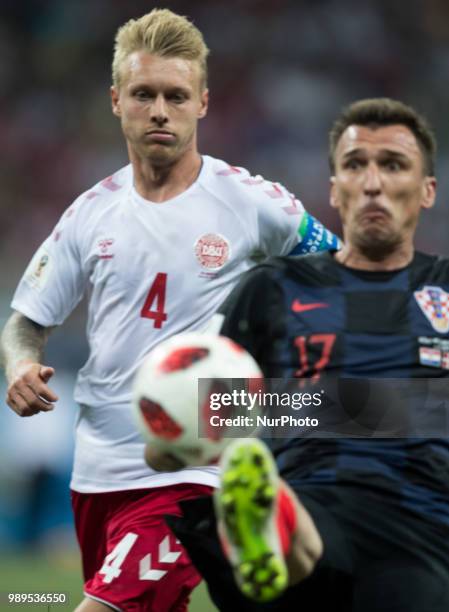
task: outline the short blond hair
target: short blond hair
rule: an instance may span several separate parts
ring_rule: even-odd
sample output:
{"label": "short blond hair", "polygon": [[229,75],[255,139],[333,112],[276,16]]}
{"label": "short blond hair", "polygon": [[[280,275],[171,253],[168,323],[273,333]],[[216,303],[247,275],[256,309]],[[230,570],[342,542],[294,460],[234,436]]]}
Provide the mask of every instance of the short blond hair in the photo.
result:
{"label": "short blond hair", "polygon": [[201,74],[201,86],[205,89],[207,82],[207,58],[209,51],[202,34],[186,17],[178,15],[167,9],[153,9],[152,11],[136,20],[131,19],[118,29],[115,39],[114,53],[112,67],[112,77],[114,86],[120,87],[121,81],[120,67],[123,61],[133,52],[142,50],[161,57],[178,57],[199,62]]}

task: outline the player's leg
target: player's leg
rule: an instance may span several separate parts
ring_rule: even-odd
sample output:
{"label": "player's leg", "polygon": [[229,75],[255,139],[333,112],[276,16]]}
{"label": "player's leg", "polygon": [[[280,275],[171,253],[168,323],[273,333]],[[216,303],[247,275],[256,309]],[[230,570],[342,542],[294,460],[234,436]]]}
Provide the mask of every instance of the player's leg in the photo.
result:
{"label": "player's leg", "polygon": [[[84,591],[87,599],[80,604],[80,612],[104,612],[107,608],[124,612],[138,609],[142,612],[156,611],[179,612],[186,610],[190,593],[200,581],[201,577],[193,566],[186,552],[169,529],[164,520],[164,513],[180,514],[179,501],[208,493],[211,488],[198,485],[179,485],[141,491],[127,491],[80,496],[87,499],[89,515],[77,512],[77,530],[83,556],[85,579]],[[93,506],[100,506],[104,519],[99,523],[100,510],[94,511]],[[83,504],[74,503],[74,508],[79,510]],[[100,559],[96,551],[101,550]],[[75,502],[81,497],[76,495]]]}
{"label": "player's leg", "polygon": [[353,492],[351,505],[345,515],[344,528],[352,532],[356,553],[353,596],[353,612],[440,612],[449,610],[449,525],[435,520],[422,502],[412,509],[391,495],[387,488],[382,496],[360,488]]}
{"label": "player's leg", "polygon": [[81,603],[73,612],[109,612],[112,610],[117,610],[117,609],[95,600],[89,598],[85,598]]}
{"label": "player's leg", "polygon": [[215,503],[220,537],[224,551],[233,568],[235,577],[243,593],[257,601],[267,601],[280,595],[287,587],[300,581],[310,575],[323,552],[322,540],[310,515],[291,490],[278,476],[274,461],[266,446],[261,441],[254,439],[238,440],[230,445],[223,455],[221,463],[222,471],[222,488],[215,493]]}

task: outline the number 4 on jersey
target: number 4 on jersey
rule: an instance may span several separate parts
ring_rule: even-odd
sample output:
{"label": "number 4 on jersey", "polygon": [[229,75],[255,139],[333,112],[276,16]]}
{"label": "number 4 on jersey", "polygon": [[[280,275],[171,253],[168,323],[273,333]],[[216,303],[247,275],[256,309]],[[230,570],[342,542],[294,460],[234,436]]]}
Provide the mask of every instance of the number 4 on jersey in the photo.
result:
{"label": "number 4 on jersey", "polygon": [[99,573],[104,575],[103,582],[106,583],[110,583],[121,574],[121,566],[127,555],[137,539],[139,535],[129,532],[105,558],[103,565],[99,571]]}
{"label": "number 4 on jersey", "polygon": [[[151,567],[151,559],[152,555],[148,554],[139,560],[138,564],[139,570],[139,579],[146,581],[157,581],[164,577],[170,569],[166,565],[173,565],[181,555],[181,551],[171,550],[170,541],[170,536],[166,535],[159,543],[158,550],[158,557],[156,563],[165,565],[166,569],[155,569]],[[103,582],[109,584],[121,575],[123,569],[122,566],[131,549],[139,537],[136,533],[128,532],[105,558],[102,566],[98,573],[103,575]],[[131,563],[136,563],[138,559],[134,558]],[[176,539],[176,544],[181,544]]]}
{"label": "number 4 on jersey", "polygon": [[[167,320],[167,315],[164,311],[165,305],[167,278],[167,273],[157,273],[148,293],[144,304],[141,311],[140,316],[146,318],[154,320],[154,328],[160,329],[165,321]],[[155,302],[155,309],[152,308]]]}

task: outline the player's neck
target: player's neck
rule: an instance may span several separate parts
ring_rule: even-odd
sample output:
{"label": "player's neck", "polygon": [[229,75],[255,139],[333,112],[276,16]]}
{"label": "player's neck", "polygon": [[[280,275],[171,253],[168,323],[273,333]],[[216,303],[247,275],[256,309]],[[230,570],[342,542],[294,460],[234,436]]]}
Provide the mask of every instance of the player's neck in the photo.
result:
{"label": "player's neck", "polygon": [[133,167],[134,179],[134,186],[139,195],[150,201],[160,203],[171,199],[182,193],[194,183],[198,176],[201,169],[202,159],[197,150],[192,150],[185,153],[182,157],[171,164],[166,166],[155,165],[148,159],[138,157],[135,155],[130,154],[130,159]]}
{"label": "player's neck", "polygon": [[405,267],[412,261],[414,253],[413,245],[403,245],[394,252],[386,255],[384,258],[377,260],[371,258],[349,243],[346,243],[341,250],[335,253],[335,259],[341,264],[347,267],[360,270],[371,271],[392,271],[401,269]]}

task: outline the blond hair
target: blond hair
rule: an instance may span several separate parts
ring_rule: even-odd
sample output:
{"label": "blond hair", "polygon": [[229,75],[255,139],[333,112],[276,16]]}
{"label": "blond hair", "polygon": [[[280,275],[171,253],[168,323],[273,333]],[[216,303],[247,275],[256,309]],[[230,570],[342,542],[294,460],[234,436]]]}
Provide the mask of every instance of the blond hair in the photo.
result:
{"label": "blond hair", "polygon": [[112,67],[112,77],[114,86],[120,87],[121,81],[120,67],[123,61],[133,52],[142,50],[161,57],[178,57],[198,62],[201,70],[201,86],[205,89],[207,81],[207,58],[209,50],[200,31],[185,17],[178,15],[167,9],[155,9],[137,20],[131,19],[118,29],[115,39],[114,53]]}

